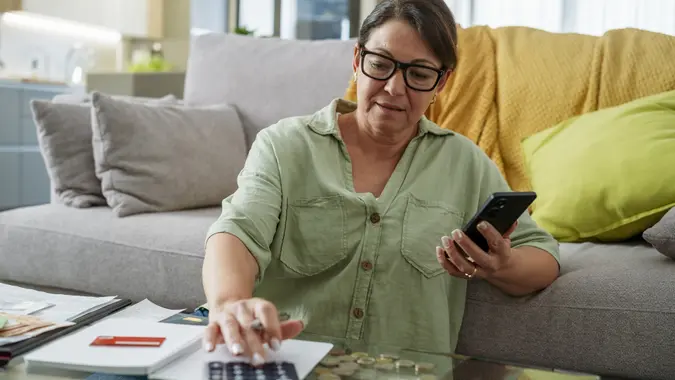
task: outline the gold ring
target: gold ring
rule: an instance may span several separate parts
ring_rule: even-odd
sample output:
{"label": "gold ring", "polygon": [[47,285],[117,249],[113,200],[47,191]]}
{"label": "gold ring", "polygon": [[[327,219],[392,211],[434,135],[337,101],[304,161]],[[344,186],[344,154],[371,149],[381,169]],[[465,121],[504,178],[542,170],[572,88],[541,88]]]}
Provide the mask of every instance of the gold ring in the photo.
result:
{"label": "gold ring", "polygon": [[478,269],[477,266],[474,266],[474,269],[472,273],[470,274],[465,273],[465,276],[469,279],[473,278],[477,272]]}

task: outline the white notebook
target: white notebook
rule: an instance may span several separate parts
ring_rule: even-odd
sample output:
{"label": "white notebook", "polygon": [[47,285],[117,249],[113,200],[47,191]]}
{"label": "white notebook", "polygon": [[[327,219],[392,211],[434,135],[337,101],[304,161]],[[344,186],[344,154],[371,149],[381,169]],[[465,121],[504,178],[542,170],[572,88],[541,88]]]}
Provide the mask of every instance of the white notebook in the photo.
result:
{"label": "white notebook", "polygon": [[[50,368],[73,371],[96,372],[123,375],[149,375],[177,358],[199,350],[205,326],[197,326],[165,323],[133,318],[113,318],[107,319],[52,342],[25,355],[24,359],[29,367]],[[158,347],[91,346],[92,341],[101,336],[163,337],[167,339]]]}
{"label": "white notebook", "polygon": [[[224,345],[219,345],[213,352],[209,353],[201,349],[175,361],[149,376],[153,380],[184,380],[207,379],[207,364],[212,361],[228,362],[239,361],[251,362],[241,357],[233,357]],[[298,340],[284,340],[278,353],[268,350],[267,362],[274,362],[286,361],[294,364],[299,380],[307,377],[315,366],[326,356],[333,347],[330,343],[317,342]]]}

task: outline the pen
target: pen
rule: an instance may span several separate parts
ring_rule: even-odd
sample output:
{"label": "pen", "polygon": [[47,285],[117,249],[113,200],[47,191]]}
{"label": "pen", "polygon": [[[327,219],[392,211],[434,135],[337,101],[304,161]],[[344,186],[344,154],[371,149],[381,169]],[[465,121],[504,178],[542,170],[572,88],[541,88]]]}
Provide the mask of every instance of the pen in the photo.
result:
{"label": "pen", "polygon": [[[257,332],[261,333],[264,332],[264,327],[261,320],[257,318],[252,321],[250,328]],[[278,318],[281,323],[290,319],[290,315],[287,313],[279,313]]]}

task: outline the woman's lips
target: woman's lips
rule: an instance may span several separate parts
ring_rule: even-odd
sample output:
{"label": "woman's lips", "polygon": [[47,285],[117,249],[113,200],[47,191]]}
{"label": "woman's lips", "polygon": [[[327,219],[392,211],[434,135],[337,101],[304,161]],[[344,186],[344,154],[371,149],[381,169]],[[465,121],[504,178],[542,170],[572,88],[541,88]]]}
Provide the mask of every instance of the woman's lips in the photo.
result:
{"label": "woman's lips", "polygon": [[382,108],[386,110],[398,112],[402,112],[404,109],[400,107],[390,104],[386,103],[382,103],[376,102],[377,105]]}

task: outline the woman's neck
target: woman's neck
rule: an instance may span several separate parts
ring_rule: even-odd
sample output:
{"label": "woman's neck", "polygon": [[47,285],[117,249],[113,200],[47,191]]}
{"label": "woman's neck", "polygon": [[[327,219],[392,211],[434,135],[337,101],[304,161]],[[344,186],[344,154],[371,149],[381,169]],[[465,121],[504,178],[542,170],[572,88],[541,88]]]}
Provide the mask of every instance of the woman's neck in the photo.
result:
{"label": "woman's neck", "polygon": [[338,123],[343,139],[347,145],[357,147],[366,156],[378,161],[385,160],[398,160],[401,156],[409,143],[417,133],[417,128],[408,128],[399,130],[373,127],[366,120],[360,121],[355,112],[339,116]]}

